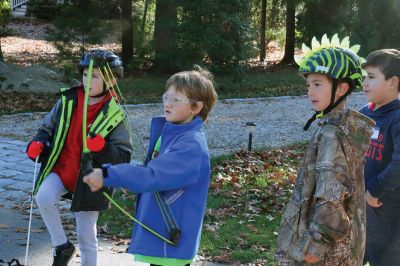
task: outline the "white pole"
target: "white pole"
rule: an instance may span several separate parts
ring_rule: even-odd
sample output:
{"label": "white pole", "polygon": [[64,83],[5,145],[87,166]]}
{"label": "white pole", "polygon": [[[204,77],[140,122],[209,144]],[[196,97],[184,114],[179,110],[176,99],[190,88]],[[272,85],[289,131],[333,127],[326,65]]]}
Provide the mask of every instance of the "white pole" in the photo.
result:
{"label": "white pole", "polygon": [[25,259],[25,266],[28,266],[28,259],[29,247],[30,237],[31,227],[32,217],[33,207],[34,195],[34,191],[36,180],[36,175],[38,162],[39,156],[37,156],[35,160],[34,174],[33,178],[33,182],[31,198],[30,214],[29,219],[28,232],[26,248]]}

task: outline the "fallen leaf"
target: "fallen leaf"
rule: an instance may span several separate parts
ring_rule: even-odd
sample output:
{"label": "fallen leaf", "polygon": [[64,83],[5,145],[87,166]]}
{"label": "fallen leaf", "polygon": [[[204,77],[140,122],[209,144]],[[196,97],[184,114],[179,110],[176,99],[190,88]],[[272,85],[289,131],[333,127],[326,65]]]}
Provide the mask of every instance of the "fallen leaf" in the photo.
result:
{"label": "fallen leaf", "polygon": [[25,228],[20,227],[16,227],[15,232],[20,233],[26,233],[27,231],[27,229]]}
{"label": "fallen leaf", "polygon": [[0,224],[0,229],[7,229],[8,227],[8,226],[4,224]]}

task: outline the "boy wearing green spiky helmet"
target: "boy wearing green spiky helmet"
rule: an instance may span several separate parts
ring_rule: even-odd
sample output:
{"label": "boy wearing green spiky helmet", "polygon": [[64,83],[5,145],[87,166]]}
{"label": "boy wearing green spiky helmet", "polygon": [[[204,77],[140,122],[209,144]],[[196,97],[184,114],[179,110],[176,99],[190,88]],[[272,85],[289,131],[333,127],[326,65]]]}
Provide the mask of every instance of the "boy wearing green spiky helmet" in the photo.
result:
{"label": "boy wearing green spiky helmet", "polygon": [[[316,112],[309,120],[303,130],[307,130],[311,124],[316,118],[320,118],[327,114],[340,104],[354,89],[361,88],[362,84],[362,71],[361,64],[365,60],[357,55],[360,47],[359,45],[350,46],[348,37],[345,37],[341,42],[335,33],[331,41],[324,34],[320,44],[315,37],[312,40],[312,49],[308,48],[304,43],[302,47],[304,57],[300,59],[296,59],[296,61],[299,66],[299,72],[305,79],[310,74],[318,74],[325,75],[332,80],[332,87],[329,105],[322,110],[315,110]],[[345,92],[337,94],[339,86],[344,83],[347,83],[345,90]]]}
{"label": "boy wearing green spiky helmet", "polygon": [[308,93],[312,105],[316,113],[308,122],[307,128],[315,118],[319,118],[318,127],[309,144],[293,190],[292,196],[283,215],[278,234],[276,258],[279,265],[326,265],[330,266],[343,265],[362,265],[365,246],[365,197],[363,168],[364,170],[364,155],[367,149],[374,122],[367,117],[354,110],[345,109],[343,101],[350,92],[361,85],[361,60],[356,54],[357,46],[350,48],[347,37],[341,43],[335,34],[330,42],[325,34],[320,44],[314,37],[311,50],[304,45],[305,58],[298,61],[300,68],[300,73],[307,79]]}

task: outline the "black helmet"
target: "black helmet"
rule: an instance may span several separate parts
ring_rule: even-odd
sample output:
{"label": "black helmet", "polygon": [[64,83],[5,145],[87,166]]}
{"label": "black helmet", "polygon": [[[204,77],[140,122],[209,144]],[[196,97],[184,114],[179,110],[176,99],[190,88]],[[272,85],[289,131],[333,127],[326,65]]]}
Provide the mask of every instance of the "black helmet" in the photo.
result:
{"label": "black helmet", "polygon": [[92,50],[83,54],[81,58],[79,63],[78,68],[81,71],[85,70],[84,69],[89,67],[90,59],[94,59],[93,67],[97,67],[103,70],[102,68],[107,66],[108,63],[108,65],[116,76],[119,78],[123,78],[123,69],[122,62],[118,56],[111,52],[110,51],[98,49],[99,50]]}

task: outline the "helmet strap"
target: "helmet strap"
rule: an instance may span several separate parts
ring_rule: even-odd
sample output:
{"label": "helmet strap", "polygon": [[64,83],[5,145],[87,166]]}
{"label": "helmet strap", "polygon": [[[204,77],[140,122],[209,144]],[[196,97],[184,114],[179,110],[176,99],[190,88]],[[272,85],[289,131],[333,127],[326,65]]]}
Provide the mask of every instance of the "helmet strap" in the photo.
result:
{"label": "helmet strap", "polygon": [[337,79],[333,79],[332,87],[332,91],[330,104],[326,109],[321,112],[315,112],[315,113],[307,122],[303,128],[304,131],[307,131],[311,124],[315,121],[317,117],[320,118],[321,118],[327,114],[340,104],[351,92],[350,88],[346,93],[346,94],[342,96],[335,102],[336,93],[337,89],[338,81]]}

